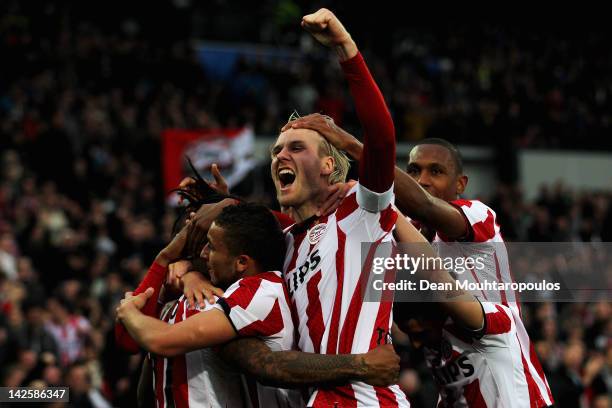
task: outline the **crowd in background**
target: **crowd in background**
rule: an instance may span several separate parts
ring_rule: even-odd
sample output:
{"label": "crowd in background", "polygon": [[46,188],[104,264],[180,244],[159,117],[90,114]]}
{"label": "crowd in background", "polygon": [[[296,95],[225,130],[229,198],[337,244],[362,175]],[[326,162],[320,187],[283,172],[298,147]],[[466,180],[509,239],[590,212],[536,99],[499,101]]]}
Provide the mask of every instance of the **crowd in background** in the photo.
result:
{"label": "crowd in background", "polygon": [[[212,82],[201,67],[189,42],[191,34],[217,40],[212,33],[234,32],[236,42],[246,40],[232,30],[242,25],[251,42],[275,42],[307,48],[298,30],[286,28],[306,10],[295,2],[267,2],[260,12],[273,12],[263,25],[251,27],[219,1],[210,4],[217,16],[236,15],[211,22],[207,13],[187,1],[164,4],[165,25],[129,14],[129,9],[112,23],[101,23],[92,16],[103,11],[56,1],[33,8],[16,1],[0,5],[0,52],[3,59],[0,84],[0,386],[69,385],[74,406],[126,406],[133,403],[141,356],[122,354],[113,344],[114,309],[126,291],[134,288],[156,254],[170,238],[176,210],[165,205],[160,172],[159,132],[168,127],[205,128],[250,123],[258,134],[274,135],[294,107],[303,113],[322,110],[351,131],[359,128],[339,72],[317,51],[295,66],[238,63],[233,82]],[[441,136],[455,143],[489,145],[505,149],[519,146],[612,149],[610,139],[612,107],[612,58],[604,36],[588,30],[579,34],[547,33],[537,29],[521,32],[505,27],[467,27],[407,29],[394,31],[386,48],[377,46],[385,37],[370,40],[354,29],[390,107],[396,124],[398,140],[417,140],[426,136]],[[580,401],[598,408],[611,406],[608,395],[612,392],[612,310],[609,303],[535,303],[523,306],[524,319],[560,407],[578,407]],[[515,241],[612,241],[612,192],[569,191],[562,183],[544,186],[535,202],[525,200],[516,184],[500,183],[498,189],[483,198],[497,213],[505,239]],[[398,344],[405,365],[400,382],[415,407],[431,406],[436,394],[419,354]],[[358,25],[356,16],[348,16],[349,23]]]}

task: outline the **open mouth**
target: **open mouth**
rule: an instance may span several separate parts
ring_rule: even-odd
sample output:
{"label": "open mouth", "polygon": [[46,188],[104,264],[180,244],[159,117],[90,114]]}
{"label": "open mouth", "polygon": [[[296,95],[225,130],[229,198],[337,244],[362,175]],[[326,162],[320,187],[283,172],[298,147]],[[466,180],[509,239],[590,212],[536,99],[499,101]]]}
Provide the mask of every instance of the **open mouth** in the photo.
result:
{"label": "open mouth", "polygon": [[278,171],[278,178],[282,189],[291,186],[295,180],[296,176],[292,169],[285,168]]}

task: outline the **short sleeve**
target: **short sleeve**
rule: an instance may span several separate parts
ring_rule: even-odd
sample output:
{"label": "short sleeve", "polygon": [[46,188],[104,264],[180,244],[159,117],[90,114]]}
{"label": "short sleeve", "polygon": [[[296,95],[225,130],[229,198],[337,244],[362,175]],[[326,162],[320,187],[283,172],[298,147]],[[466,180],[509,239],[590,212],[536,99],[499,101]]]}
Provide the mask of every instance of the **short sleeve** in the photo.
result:
{"label": "short sleeve", "polygon": [[230,286],[223,297],[219,298],[214,307],[224,312],[230,321],[239,336],[247,336],[270,337],[282,331],[284,324],[279,302],[279,296],[282,295],[282,284],[269,282],[257,277],[248,277],[242,279]]}

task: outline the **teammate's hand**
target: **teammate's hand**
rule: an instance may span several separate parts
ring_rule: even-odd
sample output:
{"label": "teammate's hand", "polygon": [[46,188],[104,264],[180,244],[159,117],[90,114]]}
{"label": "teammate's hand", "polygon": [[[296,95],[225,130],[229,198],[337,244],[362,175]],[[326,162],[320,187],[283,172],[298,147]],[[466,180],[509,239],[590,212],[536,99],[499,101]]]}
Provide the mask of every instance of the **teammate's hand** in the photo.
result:
{"label": "teammate's hand", "polygon": [[205,305],[204,298],[210,303],[215,303],[215,296],[221,297],[225,292],[221,289],[213,286],[210,280],[206,278],[203,274],[197,271],[190,271],[183,275],[181,279],[183,286],[183,293],[185,296],[189,309],[194,309],[197,304],[204,309]]}
{"label": "teammate's hand", "polygon": [[[206,181],[210,187],[219,193],[225,195],[229,195],[229,188],[225,179],[221,174],[217,164],[213,163],[210,169],[212,175],[215,181]],[[186,177],[181,180],[178,186],[179,189],[183,189],[188,191],[196,184],[196,180],[192,177]],[[180,196],[179,203],[182,203],[184,197]]]}
{"label": "teammate's hand", "polygon": [[192,265],[191,261],[187,260],[179,260],[168,265],[168,271],[165,284],[170,286],[174,288],[180,288],[180,279],[188,272],[192,269]]}
{"label": "teammate's hand", "polygon": [[318,132],[330,143],[335,147],[348,153],[351,154],[353,149],[351,149],[352,146],[360,143],[355,137],[343,129],[336,125],[334,121],[331,117],[317,113],[313,113],[292,121],[286,124],[281,130],[281,133],[291,128],[296,129],[310,129]]}
{"label": "teammate's hand", "polygon": [[217,164],[213,163],[211,166],[211,173],[214,179],[214,182],[209,182],[209,185],[218,192],[225,195],[229,195],[229,188],[225,179],[221,174]]}
{"label": "teammate's hand", "polygon": [[135,311],[140,310],[143,308],[149,298],[153,295],[154,291],[153,287],[149,287],[143,292],[138,295],[134,296],[132,292],[126,292],[124,299],[120,300],[120,305],[116,308],[117,319],[121,320],[129,314]]}
{"label": "teammate's hand", "polygon": [[216,203],[212,204],[208,204],[202,205],[198,211],[190,219],[190,224],[192,224],[192,228],[197,228],[203,231],[208,231],[212,223],[216,217],[220,214],[224,207],[238,203],[235,199],[228,198]]}
{"label": "teammate's hand", "polygon": [[162,249],[156,258],[157,263],[162,266],[167,266],[172,263],[176,261],[180,258],[187,239],[188,230],[189,226],[187,225],[181,229],[181,230],[164,249]]}
{"label": "teammate's hand", "polygon": [[346,196],[350,190],[357,182],[354,180],[350,180],[345,183],[338,183],[328,186],[327,196],[325,200],[319,207],[316,213],[317,216],[325,216],[330,214],[334,212],[339,206],[342,201]]}
{"label": "teammate's hand", "polygon": [[392,344],[385,344],[377,347],[362,355],[365,366],[365,374],[363,377],[363,381],[373,386],[386,386],[395,384],[399,381],[400,362],[400,358],[395,352]]}
{"label": "teammate's hand", "polygon": [[302,18],[301,26],[307,31],[313,35],[317,41],[327,47],[331,47],[343,44],[348,42],[352,42],[352,39],[349,33],[338,19],[329,9],[322,8],[314,13],[306,15]]}

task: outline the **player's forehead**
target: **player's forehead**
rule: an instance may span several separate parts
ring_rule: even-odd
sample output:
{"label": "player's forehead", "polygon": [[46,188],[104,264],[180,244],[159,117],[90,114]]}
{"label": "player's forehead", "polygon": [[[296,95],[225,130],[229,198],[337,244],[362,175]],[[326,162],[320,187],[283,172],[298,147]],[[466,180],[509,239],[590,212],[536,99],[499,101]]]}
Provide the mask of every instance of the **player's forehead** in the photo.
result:
{"label": "player's forehead", "polygon": [[224,242],[223,243],[224,232],[223,228],[218,225],[213,221],[208,231],[207,236],[210,243],[215,247],[222,246]]}
{"label": "player's forehead", "polygon": [[296,142],[300,142],[313,147],[318,146],[323,139],[321,135],[317,132],[313,130],[309,129],[288,129],[280,134],[277,139],[273,145],[272,149],[276,149],[281,148],[288,144]]}
{"label": "player's forehead", "polygon": [[426,166],[434,164],[440,165],[450,169],[453,165],[453,160],[451,152],[444,146],[433,144],[423,144],[414,147],[411,151],[409,157],[409,164],[416,164],[422,166]]}

